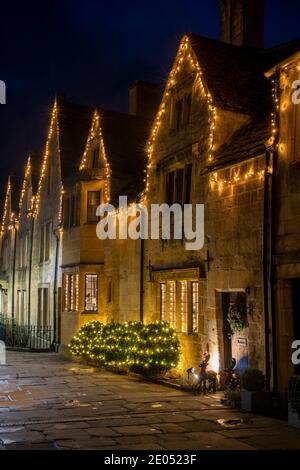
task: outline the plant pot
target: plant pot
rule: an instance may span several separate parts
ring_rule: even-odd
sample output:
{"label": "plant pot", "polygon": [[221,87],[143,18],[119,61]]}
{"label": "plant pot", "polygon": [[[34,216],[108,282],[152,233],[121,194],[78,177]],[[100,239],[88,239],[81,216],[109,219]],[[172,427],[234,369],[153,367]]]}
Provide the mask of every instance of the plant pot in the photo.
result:
{"label": "plant pot", "polygon": [[288,407],[288,425],[300,429],[300,413],[297,412],[293,410],[291,405],[289,402]]}
{"label": "plant pot", "polygon": [[248,390],[242,389],[241,392],[241,406],[244,410],[260,414],[268,414],[271,408],[271,397],[270,392],[266,391],[262,391],[250,392]]}

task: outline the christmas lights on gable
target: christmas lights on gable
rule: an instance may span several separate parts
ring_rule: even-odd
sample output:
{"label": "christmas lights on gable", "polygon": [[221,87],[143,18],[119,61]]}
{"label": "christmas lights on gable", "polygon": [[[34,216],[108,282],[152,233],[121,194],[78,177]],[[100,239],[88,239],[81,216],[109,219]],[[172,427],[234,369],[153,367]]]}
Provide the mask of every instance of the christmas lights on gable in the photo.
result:
{"label": "christmas lights on gable", "polygon": [[142,200],[146,199],[150,186],[150,171],[153,161],[153,157],[154,147],[163,116],[166,111],[167,103],[170,98],[170,93],[176,84],[176,78],[183,66],[184,62],[188,62],[193,72],[195,72],[195,83],[199,84],[201,93],[206,100],[209,113],[209,128],[208,151],[208,164],[211,164],[213,160],[214,147],[215,125],[217,117],[217,113],[216,108],[213,103],[212,97],[204,81],[200,65],[195,55],[189,40],[188,36],[185,35],[181,41],[177,55],[175,59],[173,67],[169,75],[161,103],[152,128],[149,140],[148,140],[146,148],[147,156],[147,165],[145,171],[145,176],[144,180],[145,186],[142,195]]}
{"label": "christmas lights on gable", "polygon": [[104,161],[105,177],[105,187],[104,192],[105,198],[105,202],[108,203],[110,199],[110,185],[111,171],[109,162],[106,154],[105,147],[101,125],[101,117],[99,114],[98,110],[95,110],[91,126],[85,148],[80,165],[79,169],[82,170],[86,169],[88,166],[88,159],[89,153],[91,146],[92,141],[95,139],[99,139],[99,146],[102,152],[102,156]]}

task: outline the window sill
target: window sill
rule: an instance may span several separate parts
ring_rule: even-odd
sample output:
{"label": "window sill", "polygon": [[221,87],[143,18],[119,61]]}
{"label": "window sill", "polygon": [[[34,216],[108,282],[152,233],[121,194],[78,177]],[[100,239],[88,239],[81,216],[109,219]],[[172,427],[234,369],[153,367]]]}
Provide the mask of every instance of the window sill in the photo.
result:
{"label": "window sill", "polygon": [[81,312],[81,315],[89,315],[94,314],[96,315],[100,313],[97,311],[88,311],[84,310],[86,311]]}

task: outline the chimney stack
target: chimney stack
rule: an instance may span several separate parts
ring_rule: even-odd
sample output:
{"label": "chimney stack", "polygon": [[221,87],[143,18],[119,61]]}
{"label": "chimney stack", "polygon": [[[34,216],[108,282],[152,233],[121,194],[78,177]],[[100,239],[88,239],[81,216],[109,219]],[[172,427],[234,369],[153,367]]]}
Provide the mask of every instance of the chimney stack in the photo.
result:
{"label": "chimney stack", "polygon": [[157,110],[159,101],[159,93],[157,85],[149,82],[139,80],[132,85],[129,90],[129,114],[148,118],[152,118]]}
{"label": "chimney stack", "polygon": [[264,48],[264,0],[219,0],[219,5],[221,25],[221,41],[238,46],[245,46],[259,48]]}

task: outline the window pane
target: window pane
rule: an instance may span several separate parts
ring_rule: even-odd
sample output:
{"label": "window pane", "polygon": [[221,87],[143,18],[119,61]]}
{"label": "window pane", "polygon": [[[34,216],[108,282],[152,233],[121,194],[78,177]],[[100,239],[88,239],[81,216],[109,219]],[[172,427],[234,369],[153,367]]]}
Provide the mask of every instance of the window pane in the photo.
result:
{"label": "window pane", "polygon": [[79,309],[79,275],[77,272],[75,280],[75,311],[78,311]]}
{"label": "window pane", "polygon": [[175,172],[173,171],[174,172],[169,172],[167,175],[167,203],[170,205],[172,205],[174,201],[174,184],[175,180],[174,175],[175,177]]}
{"label": "window pane", "polygon": [[187,318],[188,311],[187,292],[187,281],[181,281],[180,284],[181,291],[180,294],[180,302],[181,322],[181,332],[186,333],[187,333],[188,329],[188,325]]}
{"label": "window pane", "polygon": [[70,276],[70,310],[73,311],[74,309],[74,276],[72,273]]}
{"label": "window pane", "polygon": [[191,106],[191,94],[187,94],[185,97],[184,104],[184,124],[188,124],[190,122]]}
{"label": "window pane", "polygon": [[26,290],[23,290],[22,307],[22,323],[25,324],[27,323],[27,314],[26,316],[27,310],[27,301]]}
{"label": "window pane", "polygon": [[94,222],[98,221],[98,217],[96,214],[97,207],[100,205],[100,191],[88,191],[87,200],[87,221],[90,222]]}
{"label": "window pane", "polygon": [[198,332],[198,325],[199,305],[199,286],[198,282],[192,282],[191,288],[192,302],[192,332]]}
{"label": "window pane", "polygon": [[177,129],[182,125],[182,121],[183,103],[183,99],[181,99],[177,101],[175,107],[176,127]]}
{"label": "window pane", "polygon": [[68,311],[69,309],[69,276],[70,275],[66,274],[64,276],[64,311]]}
{"label": "window pane", "polygon": [[166,321],[166,285],[165,283],[161,283],[160,286],[160,318],[162,321]]}
{"label": "window pane", "polygon": [[67,229],[69,228],[69,218],[70,202],[69,198],[65,198],[64,203],[64,212],[63,216],[64,224],[64,228]]}
{"label": "window pane", "polygon": [[182,205],[183,205],[184,201],[183,194],[183,189],[184,173],[184,169],[178,169],[176,173],[176,202]]}
{"label": "window pane", "polygon": [[171,325],[175,330],[176,328],[176,288],[175,281],[171,281],[170,283],[169,281],[169,320]]}
{"label": "window pane", "polygon": [[48,305],[49,297],[48,288],[44,288],[43,291],[43,324],[44,326],[49,325],[48,310]]}
{"label": "window pane", "polygon": [[96,274],[87,274],[85,277],[85,310],[88,311],[97,311],[98,309],[98,275]]}
{"label": "window pane", "polygon": [[191,189],[192,171],[192,164],[187,164],[185,168],[185,204],[189,204],[191,201]]}
{"label": "window pane", "polygon": [[99,148],[97,145],[97,147],[93,149],[92,154],[92,168],[99,168]]}

